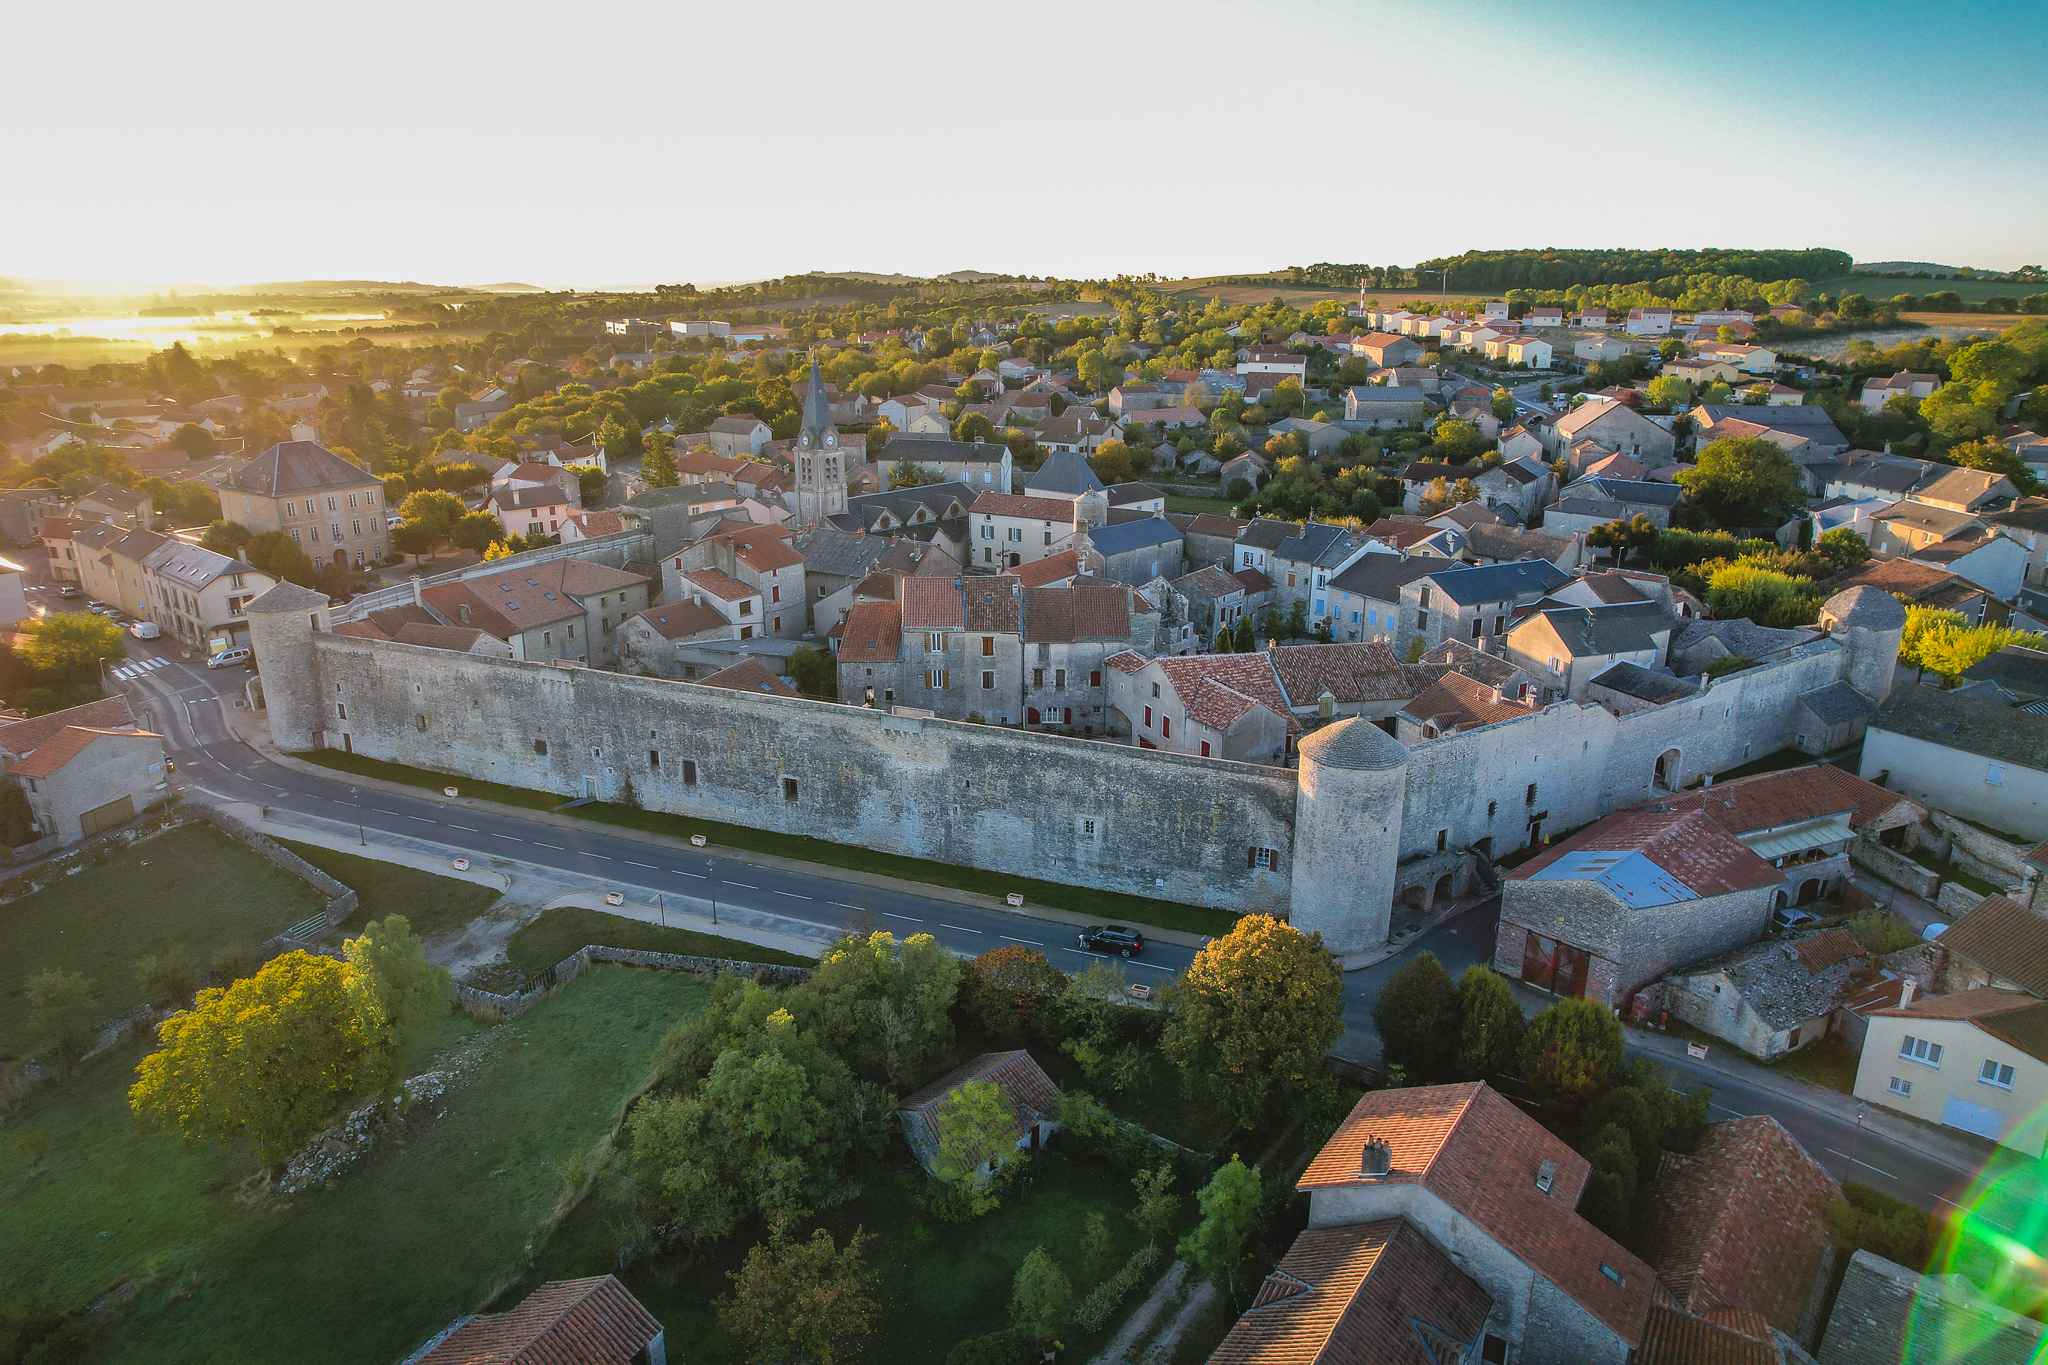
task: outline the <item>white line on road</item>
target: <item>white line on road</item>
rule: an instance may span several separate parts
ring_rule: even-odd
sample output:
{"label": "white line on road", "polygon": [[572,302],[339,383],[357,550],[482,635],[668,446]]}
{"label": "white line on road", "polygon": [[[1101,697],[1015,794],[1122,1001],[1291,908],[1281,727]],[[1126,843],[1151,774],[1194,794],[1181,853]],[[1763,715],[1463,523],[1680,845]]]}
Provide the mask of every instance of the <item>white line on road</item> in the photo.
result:
{"label": "white line on road", "polygon": [[1840,1151],[1836,1149],[1826,1149],[1832,1154],[1840,1156],[1854,1164],[1861,1166],[1893,1179],[1899,1178],[1891,1173]]}
{"label": "white line on road", "polygon": [[724,881],[726,885],[741,887],[745,889],[760,889],[752,884],[748,884],[729,881]]}
{"label": "white line on road", "polygon": [[585,851],[582,855],[603,860],[613,860],[610,855],[603,855]]}
{"label": "white line on road", "polygon": [[547,848],[562,851],[566,851],[565,847],[534,841],[537,847]]}
{"label": "white line on road", "polygon": [[1710,1104],[1710,1109],[1719,1111],[1732,1117],[1739,1118],[1748,1116],[1741,1112],[1730,1109],[1725,1106],[1717,1104]]}
{"label": "white line on road", "polygon": [[491,837],[495,837],[516,842],[525,842],[521,837],[506,835],[501,833],[491,832]]}
{"label": "white line on road", "polygon": [[[833,904],[841,908],[845,908],[858,911],[866,910],[868,907],[842,902],[833,902]],[[902,918],[916,918],[907,916],[896,916]]]}
{"label": "white line on road", "polygon": [[962,926],[954,926],[940,921],[940,927],[954,930],[960,932],[964,932],[976,934],[981,934],[983,931]]}
{"label": "white line on road", "polygon": [[[919,917],[915,917],[892,912],[881,912],[887,917],[896,918],[919,923],[924,922]],[[862,907],[846,907],[858,909]]]}
{"label": "white line on road", "polygon": [[632,860],[620,860],[625,862],[629,865],[657,870],[656,865],[643,863]]}
{"label": "white line on road", "polygon": [[774,894],[792,898],[808,900],[814,899],[813,897],[785,891],[775,890]]}
{"label": "white line on road", "polygon": [[1029,944],[1033,946],[1044,946],[1042,941],[1028,940],[1006,935],[1000,935],[1009,941],[1020,943]]}
{"label": "white line on road", "polygon": [[272,784],[264,783],[262,785],[271,790],[279,792],[283,792],[287,789]]}
{"label": "white line on road", "polygon": [[466,827],[450,824],[448,828],[468,832],[481,832],[478,830],[470,827]]}
{"label": "white line on road", "polygon": [[428,817],[422,817],[415,815],[408,815],[407,818],[427,823],[440,823]]}
{"label": "white line on road", "polygon": [[[1996,1230],[2013,1235],[2012,1230],[1989,1220],[1980,1213],[1973,1216],[1973,1222],[1983,1223]],[[1937,1194],[1933,1196],[1939,1201],[1957,1209],[1967,1211],[1967,1206],[1962,1205]]]}
{"label": "white line on road", "polygon": [[671,870],[673,875],[677,875],[697,879],[707,879],[707,874],[701,874],[677,870]]}
{"label": "white line on road", "polygon": [[381,808],[368,808],[379,813],[391,814],[396,815],[400,813],[398,812]]}

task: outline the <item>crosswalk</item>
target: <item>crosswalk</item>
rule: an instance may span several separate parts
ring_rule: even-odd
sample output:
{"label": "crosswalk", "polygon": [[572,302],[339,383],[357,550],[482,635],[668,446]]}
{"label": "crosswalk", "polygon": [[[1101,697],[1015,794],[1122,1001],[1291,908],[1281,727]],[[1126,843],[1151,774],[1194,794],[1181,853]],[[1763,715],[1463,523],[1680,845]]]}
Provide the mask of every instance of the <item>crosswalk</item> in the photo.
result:
{"label": "crosswalk", "polygon": [[171,661],[166,657],[155,657],[133,663],[117,666],[110,671],[116,680],[127,680],[138,677],[147,672],[164,666]]}

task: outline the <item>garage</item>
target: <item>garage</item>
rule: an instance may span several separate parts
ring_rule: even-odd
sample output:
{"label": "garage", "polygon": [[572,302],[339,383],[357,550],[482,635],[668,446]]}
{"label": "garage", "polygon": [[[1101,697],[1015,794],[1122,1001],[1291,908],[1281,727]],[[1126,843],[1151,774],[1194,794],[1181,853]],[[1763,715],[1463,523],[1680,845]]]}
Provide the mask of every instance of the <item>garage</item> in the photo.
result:
{"label": "garage", "polygon": [[131,796],[124,796],[83,813],[80,818],[82,832],[85,837],[90,837],[102,831],[119,825],[133,818],[135,813]]}
{"label": "garage", "polygon": [[2002,1111],[1970,1102],[1959,1097],[1949,1097],[1945,1103],[1942,1118],[1945,1125],[1995,1140],[2000,1137],[2006,1116]]}

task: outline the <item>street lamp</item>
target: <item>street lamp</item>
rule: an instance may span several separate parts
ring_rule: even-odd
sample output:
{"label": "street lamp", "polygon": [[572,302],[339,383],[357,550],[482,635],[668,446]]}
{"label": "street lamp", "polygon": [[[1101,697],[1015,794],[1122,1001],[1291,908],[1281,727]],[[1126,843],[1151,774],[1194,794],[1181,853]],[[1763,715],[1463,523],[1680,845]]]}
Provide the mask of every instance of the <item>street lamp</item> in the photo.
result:
{"label": "street lamp", "polygon": [[[1867,1104],[1860,1102],[1857,1106],[1854,1136],[1852,1140],[1852,1164],[1860,1165],[1860,1140],[1862,1125],[1868,1113]],[[1850,1175],[1854,1176],[1854,1171],[1850,1171]]]}
{"label": "street lamp", "polygon": [[713,875],[716,866],[712,860],[707,859],[706,866],[707,870],[706,877],[709,888],[712,911],[712,919],[715,927],[718,923],[718,912],[715,891],[716,881]]}
{"label": "street lamp", "polygon": [[[360,817],[360,803],[358,799],[359,815],[358,823],[359,831],[359,844],[366,847],[366,838],[363,823]],[[349,791],[350,796],[355,797],[359,796],[359,788],[351,787]]]}

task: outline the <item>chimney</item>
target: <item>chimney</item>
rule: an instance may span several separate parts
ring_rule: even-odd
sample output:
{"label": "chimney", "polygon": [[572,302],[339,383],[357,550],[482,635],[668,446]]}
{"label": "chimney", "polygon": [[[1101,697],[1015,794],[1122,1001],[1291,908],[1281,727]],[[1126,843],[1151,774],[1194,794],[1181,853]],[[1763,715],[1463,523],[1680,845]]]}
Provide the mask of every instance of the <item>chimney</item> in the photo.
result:
{"label": "chimney", "polygon": [[422,581],[417,574],[410,576],[410,584],[413,604],[417,606],[423,606]]}
{"label": "chimney", "polygon": [[1391,1174],[1391,1147],[1386,1141],[1376,1136],[1368,1136],[1361,1152],[1360,1175],[1366,1178],[1382,1178]]}
{"label": "chimney", "polygon": [[1539,1165],[1535,1178],[1535,1187],[1547,1196],[1553,1188],[1556,1172],[1556,1161],[1546,1160]]}
{"label": "chimney", "polygon": [[1911,1004],[1915,996],[1915,982],[1913,978],[1907,977],[1902,980],[1901,985],[1899,1008],[1905,1008]]}

